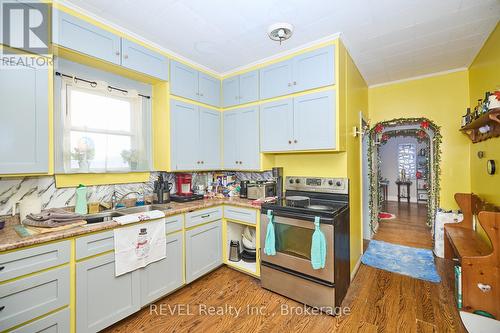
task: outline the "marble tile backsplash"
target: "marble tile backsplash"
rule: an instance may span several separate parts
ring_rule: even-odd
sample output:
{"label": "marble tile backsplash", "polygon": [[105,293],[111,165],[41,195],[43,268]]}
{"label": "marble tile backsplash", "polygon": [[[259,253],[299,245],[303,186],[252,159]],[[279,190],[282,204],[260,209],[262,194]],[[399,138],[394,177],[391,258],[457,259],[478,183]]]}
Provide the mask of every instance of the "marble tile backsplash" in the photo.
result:
{"label": "marble tile backsplash", "polygon": [[[75,188],[56,188],[54,176],[46,176],[44,177],[2,178],[0,178],[0,215],[7,215],[12,214],[12,208],[14,203],[22,201],[25,198],[36,195],[41,198],[43,209],[56,208],[75,205]],[[152,172],[149,181],[144,183],[88,186],[88,202],[110,202],[112,196],[115,191],[120,196],[129,192],[143,190],[146,195],[153,193],[153,185],[159,174],[158,172]],[[226,174],[233,174],[237,180],[261,180],[272,179],[271,171],[261,172],[226,172]],[[208,172],[201,173],[193,173],[193,184],[203,184],[212,179],[212,173]],[[163,173],[165,179],[173,184],[172,193],[176,192],[175,185],[175,173]]]}

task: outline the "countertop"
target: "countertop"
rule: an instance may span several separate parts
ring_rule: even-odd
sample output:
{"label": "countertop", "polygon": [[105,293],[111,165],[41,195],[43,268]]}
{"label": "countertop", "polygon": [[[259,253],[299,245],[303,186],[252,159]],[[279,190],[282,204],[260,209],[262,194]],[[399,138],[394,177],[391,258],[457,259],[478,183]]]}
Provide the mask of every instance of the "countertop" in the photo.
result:
{"label": "countertop", "polygon": [[[121,225],[113,221],[90,224],[79,226],[64,230],[38,234],[27,237],[20,237],[16,232],[14,228],[19,224],[19,216],[13,216],[11,217],[6,217],[6,224],[3,230],[0,230],[0,252],[6,251],[48,242],[87,234],[95,232],[113,229]],[[165,215],[169,216],[186,213],[197,210],[224,204],[232,205],[247,208],[259,209],[259,206],[252,205],[250,200],[235,197],[231,198],[223,198],[199,200],[185,203],[179,203],[173,202],[169,203],[170,209],[164,211]]]}

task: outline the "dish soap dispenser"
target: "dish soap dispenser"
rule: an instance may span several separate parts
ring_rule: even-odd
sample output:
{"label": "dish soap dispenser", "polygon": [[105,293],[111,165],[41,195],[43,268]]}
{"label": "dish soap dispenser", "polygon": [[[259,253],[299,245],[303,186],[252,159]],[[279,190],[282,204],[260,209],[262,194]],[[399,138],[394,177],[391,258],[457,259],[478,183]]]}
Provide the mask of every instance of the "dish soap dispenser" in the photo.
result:
{"label": "dish soap dispenser", "polygon": [[76,192],[76,199],[75,212],[83,215],[87,214],[88,210],[87,203],[87,188],[82,184],[81,184],[77,187]]}

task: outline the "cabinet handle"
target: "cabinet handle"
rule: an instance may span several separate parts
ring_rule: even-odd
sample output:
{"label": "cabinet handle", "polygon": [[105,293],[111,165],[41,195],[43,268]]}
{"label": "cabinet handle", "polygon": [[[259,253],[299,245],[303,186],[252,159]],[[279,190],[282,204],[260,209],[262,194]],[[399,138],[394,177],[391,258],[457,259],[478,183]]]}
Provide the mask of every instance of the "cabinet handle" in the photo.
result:
{"label": "cabinet handle", "polygon": [[3,311],[5,308],[5,306],[0,306],[0,311]]}
{"label": "cabinet handle", "polygon": [[290,144],[293,142],[290,140],[287,142]]}
{"label": "cabinet handle", "polygon": [[116,56],[119,56],[120,54],[119,50],[118,52],[117,50],[115,53]]}
{"label": "cabinet handle", "polygon": [[0,271],[4,271],[2,270],[6,267],[4,266],[0,266]]}
{"label": "cabinet handle", "polygon": [[242,164],[242,161],[238,162],[241,164]]}
{"label": "cabinet handle", "polygon": [[294,143],[297,143],[299,141],[295,140],[294,139]]}
{"label": "cabinet handle", "polygon": [[297,82],[295,81],[294,80],[293,85],[297,85]]}
{"label": "cabinet handle", "polygon": [[204,161],[201,161],[201,164],[204,164]]}
{"label": "cabinet handle", "polygon": [[124,59],[128,59],[128,55],[124,55]]}
{"label": "cabinet handle", "polygon": [[202,93],[198,94],[203,97],[205,95]]}
{"label": "cabinet handle", "polygon": [[288,87],[291,87],[292,85],[292,83],[288,83]]}
{"label": "cabinet handle", "polygon": [[196,95],[199,96],[201,95],[197,92]]}
{"label": "cabinet handle", "polygon": [[210,217],[210,214],[204,214],[206,215],[201,215],[201,218],[205,218]]}
{"label": "cabinet handle", "polygon": [[200,161],[197,161],[197,164],[200,164]]}

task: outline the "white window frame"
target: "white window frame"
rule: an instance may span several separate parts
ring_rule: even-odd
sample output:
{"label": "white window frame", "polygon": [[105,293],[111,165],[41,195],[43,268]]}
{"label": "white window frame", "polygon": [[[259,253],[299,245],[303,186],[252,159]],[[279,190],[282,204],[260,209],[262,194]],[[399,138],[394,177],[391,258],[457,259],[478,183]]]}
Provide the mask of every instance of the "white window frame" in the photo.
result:
{"label": "white window frame", "polygon": [[[416,177],[416,145],[413,143],[402,143],[398,145],[397,159],[398,165],[398,175],[401,175],[401,169],[405,169],[406,174],[406,178],[410,180],[414,180]],[[401,159],[404,158],[400,155],[402,155],[402,149],[406,149],[404,148],[409,148],[413,153],[413,164],[412,166],[407,163],[403,163],[406,165],[403,165]],[[404,166],[408,166],[410,169],[409,171],[407,167]]]}

